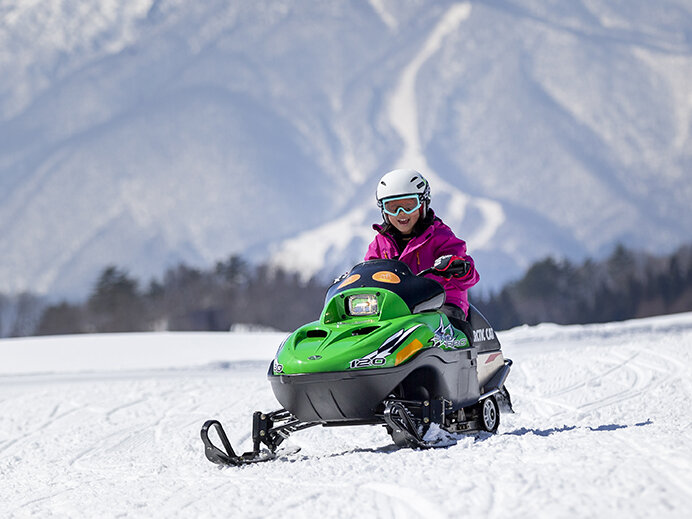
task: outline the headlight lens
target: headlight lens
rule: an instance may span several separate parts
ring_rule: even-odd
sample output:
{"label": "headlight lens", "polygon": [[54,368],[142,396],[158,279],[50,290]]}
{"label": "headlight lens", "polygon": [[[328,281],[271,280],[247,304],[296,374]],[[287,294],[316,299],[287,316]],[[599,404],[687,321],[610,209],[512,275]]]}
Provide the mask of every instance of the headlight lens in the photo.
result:
{"label": "headlight lens", "polygon": [[378,304],[377,297],[372,294],[364,294],[360,295],[348,296],[348,310],[350,315],[355,316],[359,316],[376,315],[378,312]]}

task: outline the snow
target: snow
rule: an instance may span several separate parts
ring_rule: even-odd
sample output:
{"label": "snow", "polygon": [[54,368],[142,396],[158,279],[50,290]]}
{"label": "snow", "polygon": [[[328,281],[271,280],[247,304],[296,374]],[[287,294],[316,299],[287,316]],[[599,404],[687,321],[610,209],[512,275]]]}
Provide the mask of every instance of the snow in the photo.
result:
{"label": "snow", "polygon": [[396,18],[389,12],[387,8],[384,4],[383,0],[368,0],[373,9],[378,15],[382,21],[390,30],[395,30],[398,26],[398,22]]}
{"label": "snow", "polygon": [[392,127],[398,132],[405,144],[403,155],[400,159],[397,167],[408,167],[419,168],[429,171],[420,144],[416,94],[415,89],[417,77],[421,68],[426,61],[440,49],[443,39],[450,33],[458,29],[459,25],[471,15],[471,5],[467,3],[452,5],[441,18],[428,37],[420,50],[407,65],[401,73],[397,87],[390,97],[389,116]]}
{"label": "snow", "polygon": [[[373,215],[377,211],[369,211],[364,207],[359,207],[342,217],[322,226],[302,233],[290,240],[279,243],[272,252],[273,264],[283,268],[299,272],[303,280],[308,280],[322,270],[328,257],[333,256],[342,258],[331,273],[335,276],[347,270],[356,263],[362,261],[368,244],[375,237],[375,232],[372,228]],[[360,253],[354,254],[349,250],[355,240],[358,244],[357,249]]]}
{"label": "snow", "polygon": [[211,416],[221,420],[238,450],[249,448],[251,413],[257,409],[270,410],[277,406],[266,378],[266,368],[284,334],[167,333],[76,336],[0,340],[0,513],[5,517],[120,517],[261,517],[279,513],[284,517],[491,517],[686,517],[692,502],[692,412],[689,403],[692,392],[692,313],[625,322],[582,326],[538,325],[498,333],[506,355],[515,362],[507,382],[517,413],[503,416],[498,435],[458,436],[453,447],[424,451],[396,449],[382,427],[314,428],[294,434],[290,441],[303,449],[291,457],[244,468],[217,468],[204,458],[198,429]]}
{"label": "snow", "polygon": [[398,83],[390,98],[388,114],[391,125],[399,134],[404,144],[404,149],[397,163],[398,168],[414,168],[424,173],[434,186],[435,192],[448,194],[451,198],[444,211],[446,221],[462,226],[470,206],[476,207],[482,216],[481,221],[475,223],[476,230],[468,239],[470,247],[476,249],[487,247],[506,218],[500,204],[487,198],[473,198],[442,179],[438,173],[431,167],[426,158],[421,141],[416,86],[421,67],[439,50],[445,37],[458,30],[461,24],[470,17],[472,9],[471,4],[466,2],[452,5],[445,13],[433,29],[420,50],[402,72]]}
{"label": "snow", "polygon": [[[0,376],[51,373],[94,372],[149,369],[154,370],[179,369],[206,366],[218,361],[223,362],[253,361],[273,358],[278,346],[288,334],[279,332],[269,333],[225,333],[159,332],[161,333],[89,334],[71,336],[37,337],[3,340],[0,344],[0,351],[13,361],[0,364]],[[229,343],[235,347],[229,351]]]}

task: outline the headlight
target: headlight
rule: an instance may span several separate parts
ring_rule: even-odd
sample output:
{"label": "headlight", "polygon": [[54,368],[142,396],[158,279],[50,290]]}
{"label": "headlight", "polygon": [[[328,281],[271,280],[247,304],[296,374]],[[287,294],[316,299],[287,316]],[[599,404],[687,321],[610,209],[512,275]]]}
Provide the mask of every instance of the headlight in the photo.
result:
{"label": "headlight", "polygon": [[377,297],[372,294],[364,294],[362,295],[354,295],[348,297],[348,313],[353,316],[359,316],[376,315],[378,312],[378,306]]}

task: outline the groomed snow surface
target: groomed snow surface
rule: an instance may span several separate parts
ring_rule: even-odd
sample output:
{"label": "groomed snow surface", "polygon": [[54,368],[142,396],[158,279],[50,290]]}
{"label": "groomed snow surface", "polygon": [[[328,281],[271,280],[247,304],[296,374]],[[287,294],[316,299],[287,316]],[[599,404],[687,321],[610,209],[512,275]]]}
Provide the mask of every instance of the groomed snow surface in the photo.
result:
{"label": "groomed snow surface", "polygon": [[604,325],[523,327],[499,334],[506,356],[515,360],[507,385],[513,395],[516,414],[503,416],[498,435],[459,436],[456,446],[422,451],[395,448],[383,427],[315,428],[294,434],[291,441],[303,450],[287,458],[241,468],[219,468],[205,460],[198,429],[207,418],[220,418],[238,450],[248,450],[252,411],[277,408],[265,371],[283,334],[139,334],[0,340],[0,516],[5,517],[172,517],[492,517],[688,517],[692,506],[692,358],[692,313]]}

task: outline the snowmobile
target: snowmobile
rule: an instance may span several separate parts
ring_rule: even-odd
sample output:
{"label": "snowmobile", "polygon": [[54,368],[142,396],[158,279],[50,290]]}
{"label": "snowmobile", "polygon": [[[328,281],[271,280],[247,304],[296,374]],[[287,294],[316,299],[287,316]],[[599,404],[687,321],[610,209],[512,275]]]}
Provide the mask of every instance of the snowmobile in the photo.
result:
{"label": "snowmobile", "polygon": [[[513,362],[504,358],[499,341],[489,323],[475,307],[471,306],[464,330],[455,328],[440,309],[445,300],[445,291],[439,283],[424,275],[432,274],[446,278],[464,276],[470,266],[462,259],[453,255],[437,259],[434,266],[414,275],[405,263],[395,260],[371,260],[356,265],[328,289],[324,308],[318,321],[300,327],[281,344],[267,372],[274,393],[282,408],[268,413],[258,411],[253,414],[252,451],[236,455],[219,420],[207,420],[201,431],[206,456],[212,463],[237,466],[275,458],[279,447],[290,434],[314,426],[384,425],[396,446],[418,448],[436,447],[424,436],[433,423],[448,433],[496,432],[500,419],[500,409],[511,412],[511,398],[504,384]],[[214,444],[208,435],[213,428],[224,450]]]}

